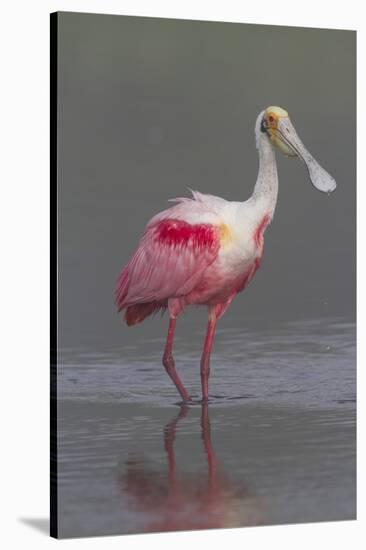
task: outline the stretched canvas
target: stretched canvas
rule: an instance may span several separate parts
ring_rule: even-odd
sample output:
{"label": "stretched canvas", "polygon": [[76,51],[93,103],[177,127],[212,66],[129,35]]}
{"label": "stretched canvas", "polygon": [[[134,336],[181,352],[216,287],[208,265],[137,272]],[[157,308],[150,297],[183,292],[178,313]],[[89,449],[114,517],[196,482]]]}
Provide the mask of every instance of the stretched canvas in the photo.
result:
{"label": "stretched canvas", "polygon": [[356,430],[355,228],[356,186],[355,163],[355,104],[356,35],[353,31],[57,12],[51,18],[51,535],[60,538],[345,520],[356,518],[355,434]]}

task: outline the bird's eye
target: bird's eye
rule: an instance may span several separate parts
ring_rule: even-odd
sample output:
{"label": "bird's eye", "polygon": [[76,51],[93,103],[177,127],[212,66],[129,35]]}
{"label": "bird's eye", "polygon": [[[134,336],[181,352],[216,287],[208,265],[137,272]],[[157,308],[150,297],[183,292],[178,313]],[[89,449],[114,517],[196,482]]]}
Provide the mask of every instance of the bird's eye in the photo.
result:
{"label": "bird's eye", "polygon": [[267,128],[267,122],[264,116],[263,119],[262,118],[260,129],[262,133],[265,133]]}
{"label": "bird's eye", "polygon": [[269,117],[269,120],[272,124],[274,122],[274,118],[271,114]]}

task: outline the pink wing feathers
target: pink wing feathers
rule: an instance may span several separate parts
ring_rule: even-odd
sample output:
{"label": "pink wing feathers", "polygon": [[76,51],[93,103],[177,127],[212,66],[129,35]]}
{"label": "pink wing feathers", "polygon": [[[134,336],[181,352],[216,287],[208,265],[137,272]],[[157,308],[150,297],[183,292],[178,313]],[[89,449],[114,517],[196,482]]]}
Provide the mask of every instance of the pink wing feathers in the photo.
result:
{"label": "pink wing feathers", "polygon": [[191,224],[181,219],[169,218],[160,219],[156,216],[148,225],[136,251],[129,262],[122,271],[117,281],[116,300],[118,310],[127,309],[125,316],[127,324],[136,324],[155,311],[167,307],[168,298],[181,297],[189,293],[199,281],[207,267],[216,259],[220,245],[220,235],[218,226],[209,223]]}

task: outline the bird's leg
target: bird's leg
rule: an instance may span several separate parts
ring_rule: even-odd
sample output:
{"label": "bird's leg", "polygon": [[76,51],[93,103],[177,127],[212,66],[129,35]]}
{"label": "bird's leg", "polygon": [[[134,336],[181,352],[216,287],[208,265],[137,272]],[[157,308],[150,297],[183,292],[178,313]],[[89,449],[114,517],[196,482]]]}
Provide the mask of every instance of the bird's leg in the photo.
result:
{"label": "bird's leg", "polygon": [[226,488],[220,484],[221,479],[221,475],[219,475],[215,453],[212,445],[210,423],[209,417],[208,402],[204,401],[201,406],[201,435],[207,459],[208,469],[207,488],[205,491],[205,500],[208,512],[212,511],[214,515],[217,510],[217,504],[222,498],[222,490],[219,489]]}
{"label": "bird's leg", "polygon": [[176,464],[174,450],[174,440],[175,440],[177,424],[184,418],[186,417],[189,411],[189,407],[184,403],[181,407],[178,416],[176,416],[174,420],[170,422],[165,426],[164,433],[164,440],[165,450],[167,454],[168,464],[169,493],[174,494],[177,488],[176,468]]}
{"label": "bird's leg", "polygon": [[189,401],[190,397],[181,380],[175,368],[175,364],[174,359],[172,353],[172,349],[174,337],[175,328],[176,324],[176,318],[170,318],[167,338],[163,358],[163,364],[168,374],[174,383],[181,396],[184,401]]}
{"label": "bird's leg", "polygon": [[201,376],[202,394],[202,401],[204,402],[208,401],[208,382],[210,371],[210,356],[214,337],[217,320],[217,318],[214,307],[210,307],[209,312],[209,316],[205,340],[203,351],[201,358],[200,369]]}
{"label": "bird's leg", "polygon": [[213,487],[216,476],[216,458],[213,449],[211,439],[210,421],[209,419],[208,402],[206,401],[201,404],[201,436],[204,446],[205,451],[207,455],[208,465],[209,485]]}

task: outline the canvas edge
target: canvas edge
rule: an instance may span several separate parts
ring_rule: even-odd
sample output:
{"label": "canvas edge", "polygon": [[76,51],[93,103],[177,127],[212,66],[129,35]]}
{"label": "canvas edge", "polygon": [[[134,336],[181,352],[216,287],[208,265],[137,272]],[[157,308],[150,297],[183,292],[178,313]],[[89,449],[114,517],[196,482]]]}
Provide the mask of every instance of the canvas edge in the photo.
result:
{"label": "canvas edge", "polygon": [[58,83],[57,75],[58,67],[58,12],[50,13],[50,536],[58,539],[58,503],[57,440],[57,111],[58,95],[57,91]]}

